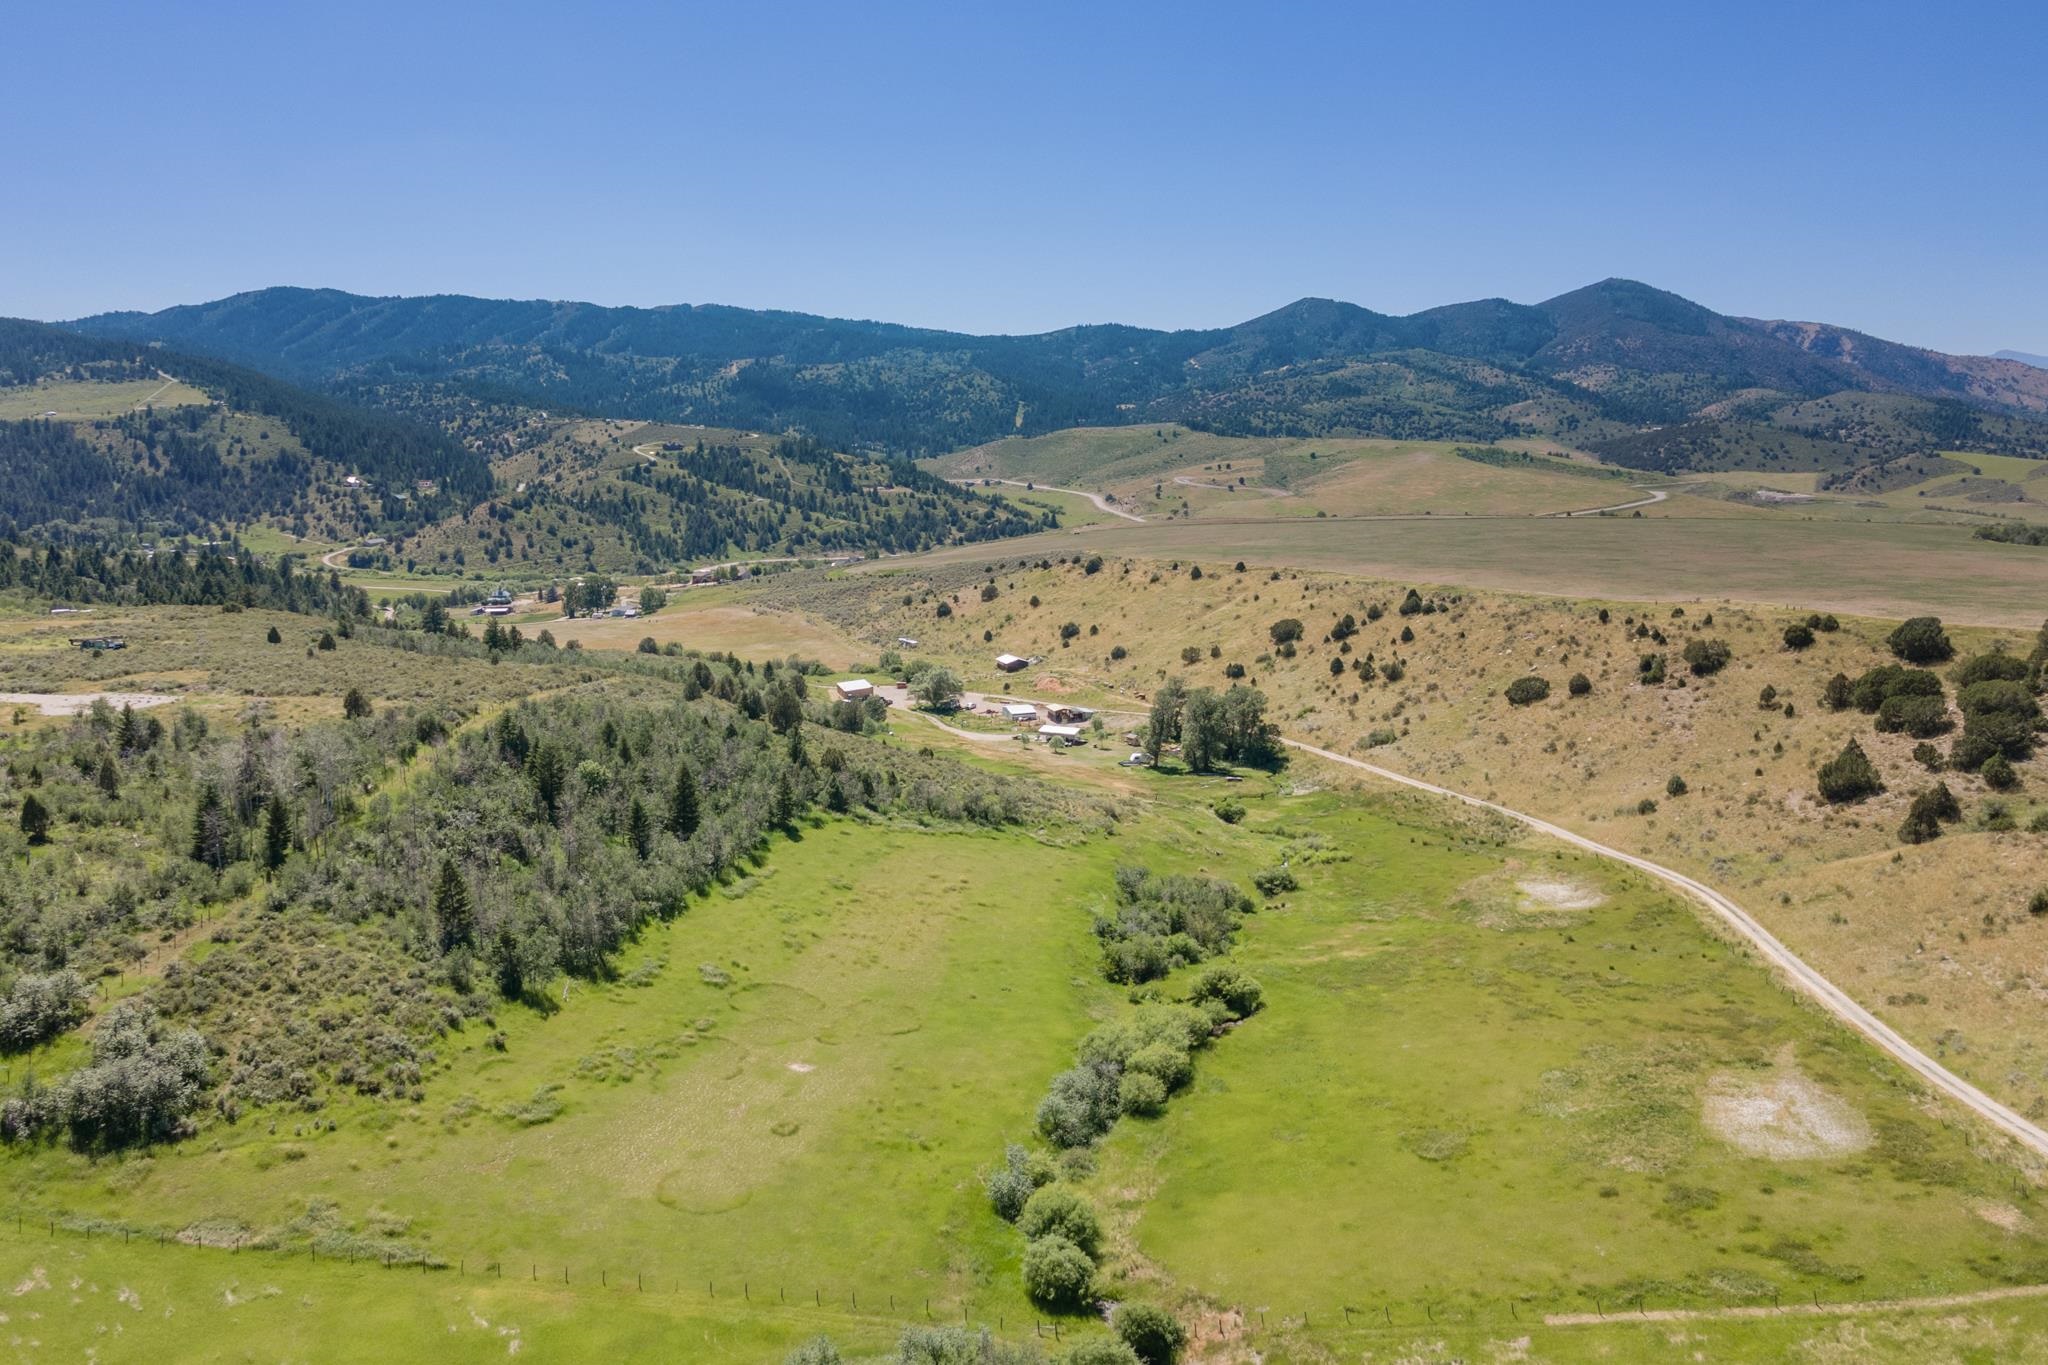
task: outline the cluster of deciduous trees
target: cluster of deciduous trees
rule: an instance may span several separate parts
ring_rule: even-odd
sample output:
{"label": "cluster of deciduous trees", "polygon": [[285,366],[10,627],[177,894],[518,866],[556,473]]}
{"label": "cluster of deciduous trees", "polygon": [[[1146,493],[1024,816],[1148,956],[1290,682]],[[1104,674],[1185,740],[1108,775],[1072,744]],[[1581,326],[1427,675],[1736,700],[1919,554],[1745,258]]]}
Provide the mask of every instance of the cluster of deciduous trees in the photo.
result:
{"label": "cluster of deciduous trees", "polygon": [[1195,771],[1208,771],[1224,763],[1240,763],[1262,767],[1277,767],[1285,761],[1276,726],[1265,718],[1265,695],[1258,689],[1236,683],[1221,694],[1207,688],[1188,689],[1176,678],[1170,678],[1156,691],[1142,738],[1147,751],[1156,762],[1168,744],[1179,743],[1182,760]]}

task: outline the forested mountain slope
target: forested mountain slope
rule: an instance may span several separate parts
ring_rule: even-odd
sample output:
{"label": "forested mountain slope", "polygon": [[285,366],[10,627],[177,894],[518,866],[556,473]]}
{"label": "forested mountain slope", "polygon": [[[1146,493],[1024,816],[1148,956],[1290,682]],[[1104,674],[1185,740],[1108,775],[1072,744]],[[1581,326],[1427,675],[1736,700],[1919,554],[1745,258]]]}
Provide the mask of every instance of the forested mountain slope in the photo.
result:
{"label": "forested mountain slope", "polygon": [[[2048,454],[2048,376],[2017,361],[1941,355],[1826,325],[1733,318],[1640,283],[1611,279],[1531,306],[1493,298],[1394,317],[1342,302],[1309,298],[1230,328],[1168,332],[1121,326],[1087,326],[1030,336],[984,336],[719,306],[635,308],[458,297],[370,298],[331,290],[269,289],[153,314],[110,313],[71,324],[87,332],[194,348],[393,406],[416,408],[458,396],[607,415],[811,434],[831,445],[922,455],[1011,434],[1090,424],[1179,421],[1231,434],[1340,434],[1487,440],[1541,434],[1581,445],[1618,440],[1612,456],[1665,468],[1711,446],[1720,463],[1771,463],[1781,409],[1845,393],[1896,395],[1870,445],[1838,441],[1818,462],[1838,467],[1940,442],[1993,452]],[[1727,427],[1716,441],[1630,442],[1654,429],[1699,421]]]}

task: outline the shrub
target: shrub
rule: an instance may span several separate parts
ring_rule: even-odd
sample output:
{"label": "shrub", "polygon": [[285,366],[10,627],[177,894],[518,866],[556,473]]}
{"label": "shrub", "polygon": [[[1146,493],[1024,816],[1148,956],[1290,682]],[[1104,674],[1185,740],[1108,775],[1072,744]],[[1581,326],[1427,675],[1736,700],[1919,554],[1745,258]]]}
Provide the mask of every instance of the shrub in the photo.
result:
{"label": "shrub", "polygon": [[1875,728],[1882,733],[1904,732],[1917,739],[1928,739],[1948,731],[1953,725],[1945,700],[1937,696],[1911,695],[1895,695],[1885,699],[1878,710]]}
{"label": "shrub", "polygon": [[1059,635],[1062,640],[1068,640],[1078,637],[1081,633],[1081,628],[1078,623],[1070,621],[1065,623],[1060,627]]}
{"label": "shrub", "polygon": [[1687,642],[1682,652],[1682,657],[1694,675],[1704,677],[1720,671],[1732,659],[1732,650],[1724,640],[1696,638]]}
{"label": "shrub", "polygon": [[1268,631],[1274,645],[1282,645],[1301,640],[1304,636],[1305,628],[1301,620],[1294,618],[1283,618],[1272,623]]}
{"label": "shrub", "polygon": [[1837,711],[1846,710],[1854,704],[1853,686],[1846,674],[1838,672],[1830,678],[1823,691],[1822,702],[1829,710]]}
{"label": "shrub", "polygon": [[1967,659],[1956,667],[1952,674],[1952,679],[1958,688],[1965,688],[1975,683],[1990,681],[2023,681],[2028,677],[2029,667],[2025,660],[2001,652],[1995,651]]}
{"label": "shrub", "polygon": [[1111,1325],[1117,1335],[1145,1365],[1174,1365],[1186,1344],[1187,1336],[1182,1325],[1162,1309],[1142,1303],[1125,1303],[1116,1308]]}
{"label": "shrub", "polygon": [[1019,1228],[1027,1239],[1034,1241],[1049,1235],[1058,1235],[1093,1257],[1100,1243],[1101,1229],[1097,1215],[1090,1205],[1071,1189],[1058,1185],[1049,1185],[1034,1193],[1026,1203],[1017,1221]]}
{"label": "shrub", "polygon": [[1120,1110],[1124,1115],[1147,1117],[1163,1112],[1167,1098],[1167,1091],[1163,1082],[1152,1075],[1135,1071],[1125,1071],[1119,1082],[1119,1098]]}
{"label": "shrub", "polygon": [[1027,1293],[1034,1302],[1053,1308],[1078,1306],[1085,1298],[1093,1279],[1094,1265],[1089,1255],[1064,1237],[1053,1235],[1031,1241],[1025,1251],[1022,1263],[1022,1276]]}
{"label": "shrub", "polygon": [[1262,894],[1269,897],[1297,889],[1298,881],[1289,869],[1283,866],[1261,870],[1253,875],[1253,883]]}
{"label": "shrub", "polygon": [[1668,797],[1675,798],[1687,794],[1688,786],[1682,775],[1674,774],[1668,780],[1665,789]]}
{"label": "shrub", "polygon": [[1904,668],[1898,665],[1882,665],[1863,674],[1850,685],[1850,697],[1853,704],[1866,714],[1876,714],[1886,700],[1896,696],[1921,696],[1939,698],[1944,694],[1939,676],[1927,670]]}
{"label": "shrub", "polygon": [[1548,697],[1551,687],[1545,678],[1529,675],[1517,679],[1508,686],[1505,695],[1513,706],[1523,706],[1542,701]]}
{"label": "shrub", "polygon": [[1899,830],[1899,837],[1903,842],[1917,844],[1939,837],[1942,823],[1961,819],[1960,805],[1946,784],[1938,784],[1916,795]]}
{"label": "shrub", "polygon": [[1581,671],[1573,675],[1568,683],[1568,693],[1572,698],[1587,696],[1592,690],[1591,680]]}
{"label": "shrub", "polygon": [[2002,753],[1990,756],[1981,766],[1979,774],[1989,787],[1998,791],[2008,791],[2018,785],[2019,776],[2009,760]]}
{"label": "shrub", "polygon": [[1938,617],[1924,616],[1907,619],[1887,637],[1887,644],[1896,656],[1910,663],[1922,664],[1946,661],[1954,655],[1953,646]]}
{"label": "shrub", "polygon": [[798,1346],[784,1357],[784,1365],[842,1365],[842,1357],[835,1343],[828,1337],[822,1335]]}
{"label": "shrub", "polygon": [[1128,652],[1125,647],[1119,644],[1112,647],[1110,654],[1110,658],[1114,661],[1119,661],[1127,657]]}
{"label": "shrub", "polygon": [[1930,743],[1921,742],[1915,745],[1912,753],[1913,759],[1930,772],[1940,772],[1945,766],[1945,761],[1939,749]]}
{"label": "shrub", "polygon": [[1410,588],[1398,608],[1399,614],[1406,616],[1422,613],[1425,605],[1417,590]]}
{"label": "shrub", "polygon": [[1833,614],[1813,614],[1807,618],[1805,624],[1812,629],[1821,633],[1835,633],[1839,628],[1839,622]]}
{"label": "shrub", "polygon": [[1058,1074],[1036,1112],[1037,1129],[1056,1146],[1067,1148],[1085,1146],[1108,1131],[1120,1112],[1115,1073],[1103,1067],[1083,1065]]}
{"label": "shrub", "polygon": [[2036,890],[2029,899],[2027,906],[2028,913],[2036,917],[2048,915],[2048,888],[2041,888]]}
{"label": "shrub", "polygon": [[1398,733],[1392,729],[1381,728],[1370,731],[1365,741],[1367,749],[1371,749],[1391,745],[1397,742],[1399,738]]}
{"label": "shrub", "polygon": [[84,980],[74,971],[66,969],[45,975],[24,974],[16,978],[0,1006],[0,1052],[20,1052],[73,1029],[84,1020],[89,1010],[90,992]]}
{"label": "shrub", "polygon": [[1176,1046],[1170,1041],[1162,1040],[1144,1045],[1131,1054],[1125,1063],[1126,1074],[1139,1073],[1156,1078],[1168,1093],[1177,1090],[1192,1080],[1193,1068],[1192,1058],[1185,1048]]}
{"label": "shrub", "polygon": [[1815,634],[1811,627],[1803,623],[1795,623],[1785,627],[1782,636],[1784,644],[1789,650],[1800,651],[1812,646],[1815,641]]}
{"label": "shrub", "polygon": [[1118,1337],[1087,1339],[1062,1356],[1059,1365],[1144,1365],[1139,1356]]}
{"label": "shrub", "polygon": [[1053,1181],[1054,1173],[1050,1160],[1017,1144],[1006,1146],[1004,1165],[990,1172],[984,1179],[984,1187],[994,1212],[1007,1222],[1015,1222],[1034,1192]]}
{"label": "shrub", "polygon": [[1818,787],[1823,798],[1832,804],[1853,803],[1883,791],[1883,785],[1878,773],[1859,743],[1852,739],[1845,746],[1839,755],[1821,766],[1818,775]]}
{"label": "shrub", "polygon": [[1639,680],[1643,685],[1658,686],[1666,681],[1666,666],[1664,654],[1645,654],[1639,658]]}
{"label": "shrub", "polygon": [[1227,824],[1234,825],[1242,821],[1246,813],[1246,809],[1242,802],[1233,797],[1227,797],[1215,804],[1213,810],[1217,817]]}
{"label": "shrub", "polygon": [[1638,802],[1637,813],[1643,816],[1648,816],[1656,813],[1659,804],[1653,799],[1647,797]]}
{"label": "shrub", "polygon": [[1198,1004],[1210,1000],[1221,1001],[1235,1018],[1249,1017],[1261,1008],[1263,997],[1262,986],[1257,980],[1236,967],[1225,964],[1217,964],[1205,969],[1190,988],[1189,1001]]}

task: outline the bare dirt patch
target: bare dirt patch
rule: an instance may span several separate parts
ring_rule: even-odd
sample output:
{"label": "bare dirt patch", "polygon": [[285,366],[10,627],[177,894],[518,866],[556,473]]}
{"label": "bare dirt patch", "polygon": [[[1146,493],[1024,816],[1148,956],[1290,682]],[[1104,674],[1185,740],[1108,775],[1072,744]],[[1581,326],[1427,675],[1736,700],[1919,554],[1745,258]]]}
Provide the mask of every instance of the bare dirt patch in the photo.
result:
{"label": "bare dirt patch", "polygon": [[71,716],[85,714],[96,701],[104,701],[112,707],[130,706],[137,710],[173,703],[179,698],[166,695],[135,692],[35,693],[0,692],[0,706],[34,706],[45,716]]}
{"label": "bare dirt patch", "polygon": [[1768,1072],[1753,1076],[1723,1071],[1711,1078],[1701,1112],[1704,1127],[1748,1156],[1779,1160],[1797,1160],[1838,1156],[1863,1149],[1871,1140],[1869,1125],[1861,1113],[1801,1072],[1788,1046]]}
{"label": "bare dirt patch", "polygon": [[1586,910],[1596,908],[1606,901],[1605,893],[1594,887],[1572,880],[1531,877],[1516,882],[1521,895],[1521,908],[1537,910]]}
{"label": "bare dirt patch", "polygon": [[2026,1225],[2027,1220],[2024,1214],[2012,1204],[1988,1201],[1981,1201],[1972,1206],[1972,1211],[1981,1219],[2008,1232],[2018,1232]]}

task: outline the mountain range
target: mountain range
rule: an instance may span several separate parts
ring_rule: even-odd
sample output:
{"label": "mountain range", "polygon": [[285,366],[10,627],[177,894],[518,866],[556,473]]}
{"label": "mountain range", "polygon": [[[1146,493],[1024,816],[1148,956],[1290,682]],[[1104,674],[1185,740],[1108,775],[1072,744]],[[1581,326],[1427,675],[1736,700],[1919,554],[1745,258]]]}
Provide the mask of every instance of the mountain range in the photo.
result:
{"label": "mountain range", "polygon": [[2009,349],[1995,352],[1992,358],[2015,361],[2038,368],[2048,369],[2048,357]]}
{"label": "mountain range", "polygon": [[1331,299],[1305,299],[1232,327],[1168,332],[1121,325],[1082,326],[1029,336],[979,336],[875,322],[719,306],[622,307],[445,296],[373,298],[325,289],[272,288],[154,313],[107,313],[66,324],[79,332],[196,350],[371,402],[431,415],[453,406],[493,403],[771,431],[799,429],[833,445],[919,456],[999,437],[1079,425],[1176,422],[1232,434],[1356,434],[1472,440],[1541,435],[1652,468],[1700,461],[1846,467],[1936,448],[2048,454],[2048,373],[2013,359],[1949,356],[1826,324],[1734,318],[1645,284],[1613,278],[1530,306],[1494,298],[1395,317]]}

